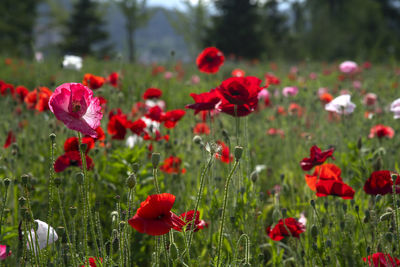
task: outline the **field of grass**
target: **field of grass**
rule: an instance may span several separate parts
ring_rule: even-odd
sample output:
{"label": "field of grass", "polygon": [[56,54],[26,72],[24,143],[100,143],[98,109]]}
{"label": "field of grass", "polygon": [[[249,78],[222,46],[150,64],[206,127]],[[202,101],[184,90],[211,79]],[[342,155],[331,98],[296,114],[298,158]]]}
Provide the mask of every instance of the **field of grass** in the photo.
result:
{"label": "field of grass", "polygon": [[[84,60],[82,70],[62,69],[60,61],[51,60],[40,63],[4,58],[0,60],[0,80],[16,87],[22,84],[30,91],[43,86],[52,91],[61,84],[69,82],[82,82],[85,73],[106,77],[113,72],[119,73],[118,88],[106,83],[94,92],[94,96],[106,99],[101,124],[106,140],[98,140],[88,154],[95,165],[87,172],[73,165],[60,172],[54,172],[53,162],[64,153],[64,143],[67,138],[77,136],[77,132],[69,129],[50,111],[29,108],[28,104],[6,90],[0,95],[0,190],[0,244],[8,246],[1,258],[0,266],[83,266],[87,257],[98,258],[96,266],[368,266],[363,258],[378,252],[387,253],[379,258],[390,266],[396,256],[400,258],[399,200],[396,194],[372,195],[364,191],[364,184],[375,170],[399,171],[400,125],[390,110],[391,103],[399,97],[400,73],[395,64],[365,66],[360,61],[357,73],[344,74],[339,71],[339,62],[329,64],[305,62],[297,64],[263,62],[259,63],[226,62],[216,74],[200,73],[195,64],[181,64],[173,59],[162,65],[132,65],[117,61],[100,62],[89,58]],[[185,106],[194,102],[189,93],[203,93],[219,86],[237,67],[250,76],[259,77],[264,87],[267,73],[272,73],[280,79],[280,84],[269,84],[269,105],[260,99],[257,109],[249,115],[237,118],[221,112],[204,120],[210,129],[210,134],[199,134],[201,141],[192,130],[203,119]],[[180,109],[187,111],[174,128],[168,128],[162,123],[159,128],[160,135],[170,138],[137,141],[133,147],[126,144],[135,135],[129,128],[121,140],[111,138],[109,112],[119,109],[131,123],[144,115],[137,105],[146,89],[152,87],[161,89],[166,111]],[[169,193],[177,197],[171,211],[178,215],[195,208],[197,200],[201,218],[208,226],[193,232],[187,227],[181,231],[171,229],[169,234],[154,236],[134,230],[128,222],[149,195],[157,194],[156,180],[161,193]],[[356,191],[352,200],[332,195],[320,197],[306,184],[305,175],[315,172],[302,170],[300,160],[310,157],[310,149],[314,144],[323,150],[334,148],[333,157],[326,160],[340,168],[342,181]],[[38,219],[51,225],[58,234],[58,240],[41,249],[29,250],[30,229],[37,227],[33,221]],[[347,91],[356,107],[352,114],[342,115],[326,111],[325,103],[317,91],[322,87],[334,98]],[[298,237],[288,234],[279,241],[273,240],[265,230],[286,218],[301,219],[306,229]],[[371,128],[379,123],[394,128],[394,137],[369,137]],[[159,168],[169,156],[180,157],[181,163],[176,173],[168,173]],[[222,141],[230,152],[225,163],[209,151]],[[375,105],[366,105],[364,99],[367,93],[376,93],[377,99]],[[299,89],[296,95],[283,96],[282,88],[295,86]],[[226,181],[231,175],[225,212],[223,206]],[[236,161],[234,154],[236,145],[243,148],[242,156]],[[225,217],[219,258],[221,216]],[[11,131],[16,141],[3,148]],[[160,153],[160,162],[155,170],[152,165],[157,157],[151,153]]]}

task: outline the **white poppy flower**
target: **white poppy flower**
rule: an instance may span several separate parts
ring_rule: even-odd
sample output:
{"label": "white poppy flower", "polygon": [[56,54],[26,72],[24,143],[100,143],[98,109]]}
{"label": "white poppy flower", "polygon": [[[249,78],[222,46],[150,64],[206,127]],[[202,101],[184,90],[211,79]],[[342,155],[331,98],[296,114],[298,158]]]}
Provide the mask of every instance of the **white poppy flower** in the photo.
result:
{"label": "white poppy flower", "polygon": [[134,135],[130,135],[127,139],[126,142],[126,146],[130,148],[132,148],[137,144],[142,142],[143,140],[143,138],[135,134]]}
{"label": "white poppy flower", "polygon": [[[36,238],[34,229],[31,229],[30,233],[26,233],[28,241],[27,246],[29,250],[31,249],[30,245],[33,243],[33,247],[36,252],[36,246],[39,245],[39,249],[43,249],[44,248],[49,244],[51,244],[58,240],[58,236],[56,232],[53,227],[50,226],[46,223],[40,220],[35,220],[35,221],[38,225],[38,227],[36,231],[37,237],[38,238]],[[47,241],[48,230],[49,231],[49,235],[48,244]],[[33,242],[32,241],[33,238]],[[36,242],[37,239],[37,243]]]}
{"label": "white poppy flower", "polygon": [[82,67],[82,58],[78,56],[69,55],[65,55],[64,58],[63,62],[62,64],[64,68],[69,69],[80,70]]}
{"label": "white poppy flower", "polygon": [[391,112],[394,112],[394,119],[396,119],[400,118],[400,98],[396,99],[396,100],[392,102],[390,109]]}
{"label": "white poppy flower", "polygon": [[349,114],[353,112],[356,106],[355,104],[351,102],[351,96],[347,94],[345,94],[337,97],[327,104],[325,106],[325,110],[338,113],[339,114]]}

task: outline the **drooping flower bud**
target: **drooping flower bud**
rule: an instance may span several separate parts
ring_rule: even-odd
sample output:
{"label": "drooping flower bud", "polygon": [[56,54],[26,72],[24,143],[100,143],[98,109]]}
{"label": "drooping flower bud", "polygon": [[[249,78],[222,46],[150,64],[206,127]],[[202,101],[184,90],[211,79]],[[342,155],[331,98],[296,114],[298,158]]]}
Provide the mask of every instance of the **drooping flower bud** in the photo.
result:
{"label": "drooping flower bud", "polygon": [[236,161],[239,161],[242,156],[243,151],[243,147],[239,146],[236,146],[234,152],[235,157]]}
{"label": "drooping flower bud", "polygon": [[154,170],[155,169],[157,168],[160,161],[160,153],[152,153],[151,160]]}

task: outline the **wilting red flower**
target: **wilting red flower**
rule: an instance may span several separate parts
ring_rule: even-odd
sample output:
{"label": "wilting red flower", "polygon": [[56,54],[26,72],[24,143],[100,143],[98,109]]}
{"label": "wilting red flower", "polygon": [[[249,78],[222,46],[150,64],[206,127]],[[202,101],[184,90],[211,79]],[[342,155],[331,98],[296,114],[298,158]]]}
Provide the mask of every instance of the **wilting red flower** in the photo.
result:
{"label": "wilting red flower", "polygon": [[116,87],[118,87],[119,79],[119,74],[116,72],[112,72],[109,76],[107,80],[111,85],[111,86]]}
{"label": "wilting red flower", "polygon": [[[64,144],[64,150],[65,152],[74,151],[79,151],[79,141],[77,137],[71,137],[67,139]],[[83,137],[81,141],[82,141],[82,144],[86,144],[87,146],[85,153],[86,155],[95,145],[95,140],[91,137]]]}
{"label": "wilting red flower", "polygon": [[[380,194],[380,195],[391,194],[393,191],[393,181],[391,176],[394,174],[387,170],[379,170],[381,171],[376,171],[371,174],[371,175],[365,183],[363,188],[366,193],[371,195],[375,195]],[[397,176],[395,184],[396,184],[396,193],[399,194],[400,192],[400,176],[396,173]]]}
{"label": "wilting red flower", "polygon": [[273,85],[279,85],[280,83],[280,82],[279,78],[273,75],[273,74],[268,73],[265,75],[266,81],[266,86],[268,86],[272,84]]}
{"label": "wilting red flower", "polygon": [[96,76],[92,74],[88,73],[86,74],[85,74],[83,79],[82,84],[89,87],[90,89],[95,90],[101,88],[104,84],[106,80],[106,79],[100,76]]}
{"label": "wilting red flower", "polygon": [[374,138],[375,136],[379,138],[381,138],[386,137],[391,139],[394,135],[394,131],[391,127],[380,124],[373,126],[370,130],[370,134],[367,136],[370,138]]}
{"label": "wilting red flower", "polygon": [[206,135],[210,134],[210,129],[206,123],[197,123],[193,129],[193,133],[196,134],[206,134]]}
{"label": "wilting red flower", "polygon": [[236,105],[243,105],[252,102],[256,99],[257,101],[258,94],[262,88],[260,88],[261,80],[255,77],[250,76],[246,77],[233,77],[229,78],[222,82],[220,86],[218,86],[216,90],[220,97],[226,99],[230,103]]}
{"label": "wilting red flower", "polygon": [[293,218],[286,218],[284,219],[285,220],[281,219],[279,221],[271,231],[271,226],[269,226],[266,230],[266,232],[272,240],[279,241],[283,239],[285,237],[291,236],[297,238],[299,238],[301,233],[305,232],[305,227],[304,225]]}
{"label": "wilting red flower", "polygon": [[350,186],[341,181],[337,180],[324,180],[320,179],[318,183],[316,185],[316,195],[319,197],[324,197],[330,195],[334,196],[338,196],[344,199],[353,199],[355,192]]}
{"label": "wilting red flower", "polygon": [[194,109],[196,114],[201,111],[212,110],[214,110],[216,106],[221,100],[215,89],[213,89],[209,91],[211,92],[207,92],[199,94],[191,93],[190,95],[193,99],[195,102],[194,104],[186,105],[186,108]]}
{"label": "wilting red flower", "polygon": [[303,158],[303,159],[300,163],[301,168],[305,171],[309,171],[310,170],[315,166],[323,164],[330,156],[333,160],[334,158],[333,156],[334,148],[331,148],[325,151],[321,151],[321,149],[315,145],[310,148],[310,158]]}
{"label": "wilting red flower", "polygon": [[244,71],[241,69],[234,69],[231,74],[232,74],[233,77],[244,77],[245,75],[245,71]]}
{"label": "wilting red flower", "polygon": [[342,178],[340,177],[341,173],[341,169],[337,166],[335,164],[325,163],[327,164],[320,165],[315,167],[314,172],[312,175],[307,174],[305,175],[305,179],[307,184],[310,188],[311,190],[316,191],[316,184],[321,180],[337,180],[342,181]]}
{"label": "wilting red flower", "polygon": [[[208,227],[208,225],[204,220],[200,220],[199,218],[200,216],[200,212],[198,211],[196,212],[196,216],[194,222],[194,231],[192,228],[192,223],[194,215],[194,210],[190,210],[190,211],[182,213],[179,217],[180,218],[185,222],[186,227],[186,231],[190,231],[192,230],[195,232],[199,231],[201,229],[205,229],[203,228]],[[184,225],[183,229],[185,227]]]}
{"label": "wilting red flower", "polygon": [[125,114],[124,115],[120,109],[118,109],[116,114],[113,113],[115,112],[110,112],[109,115],[109,119],[110,119],[107,126],[107,130],[110,135],[112,135],[112,139],[123,140],[125,137],[127,130],[127,128],[130,128],[130,123],[127,119],[127,117]]}
{"label": "wilting red flower", "polygon": [[163,164],[160,168],[160,170],[166,173],[171,174],[177,174],[182,173],[182,174],[186,173],[186,169],[184,168],[181,169],[182,160],[179,157],[171,156],[164,160]]}
{"label": "wilting red flower", "polygon": [[[102,258],[96,258],[90,257],[89,260],[89,266],[92,267],[97,267],[96,261],[97,262],[101,262],[102,264],[103,260]],[[81,267],[86,267],[86,265],[82,265]]]}
{"label": "wilting red flower", "polygon": [[160,89],[156,88],[148,88],[143,95],[142,98],[145,100],[156,98],[158,99],[159,98],[162,96],[162,91]]}
{"label": "wilting red flower", "polygon": [[217,144],[221,146],[221,150],[220,152],[215,154],[215,158],[216,158],[223,162],[228,164],[233,160],[233,156],[230,152],[229,148],[225,143],[221,141],[217,141]]}
{"label": "wilting red flower", "polygon": [[9,131],[7,135],[6,141],[5,142],[3,146],[4,148],[8,148],[11,144],[16,142],[16,137],[12,131]]}
{"label": "wilting red flower", "polygon": [[196,65],[197,63],[198,68],[201,72],[210,73],[214,73],[218,72],[219,68],[223,65],[225,58],[222,52],[216,48],[214,47],[208,47],[203,50],[198,56],[196,60]]}
{"label": "wilting red flower", "polygon": [[23,103],[25,98],[29,93],[29,90],[25,87],[23,86],[19,86],[15,88],[15,92],[18,100],[19,102]]}
{"label": "wilting red flower", "polygon": [[180,231],[185,224],[178,216],[171,211],[173,205],[175,201],[175,196],[171,194],[167,193],[162,193],[148,196],[146,200],[142,202],[135,215],[130,219],[128,221],[129,224],[140,233],[146,233],[153,236],[163,235],[169,232],[173,228],[176,230]]}
{"label": "wilting red flower", "polygon": [[186,112],[184,110],[178,109],[176,110],[174,110],[168,111],[162,114],[161,119],[162,122],[164,122],[164,126],[167,128],[173,128],[175,127],[177,122],[184,116]]}
{"label": "wilting red flower", "polygon": [[[62,156],[58,157],[54,164],[54,168],[55,172],[60,172],[64,171],[67,167],[72,166],[77,166],[82,167],[82,163],[80,153],[79,151],[69,151],[62,155]],[[86,162],[87,170],[89,170],[93,168],[94,164],[92,160],[89,156],[86,155]]]}
{"label": "wilting red flower", "polygon": [[[400,261],[398,258],[394,258],[389,254],[385,254],[381,252],[378,252],[368,256],[368,265],[371,266],[373,265],[375,267],[391,267],[400,266]],[[362,261],[367,262],[367,258],[364,257]]]}

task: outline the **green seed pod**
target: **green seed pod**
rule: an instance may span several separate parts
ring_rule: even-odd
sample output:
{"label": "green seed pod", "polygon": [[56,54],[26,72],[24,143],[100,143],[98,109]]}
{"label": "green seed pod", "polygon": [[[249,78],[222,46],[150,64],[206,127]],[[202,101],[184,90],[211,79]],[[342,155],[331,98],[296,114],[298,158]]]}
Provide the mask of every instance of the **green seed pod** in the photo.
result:
{"label": "green seed pod", "polygon": [[78,184],[82,185],[84,181],[84,176],[82,172],[79,172],[75,174],[75,178],[76,178]]}
{"label": "green seed pod", "polygon": [[127,179],[126,182],[127,186],[131,189],[135,187],[136,185],[136,178],[135,174],[132,173]]}
{"label": "green seed pod", "polygon": [[255,183],[258,179],[258,175],[259,177],[258,172],[254,171],[250,174],[250,178],[253,183]]}
{"label": "green seed pod", "polygon": [[239,161],[242,156],[243,151],[243,147],[239,146],[236,146],[234,152],[235,157],[236,161]]}
{"label": "green seed pod", "polygon": [[11,181],[9,178],[5,178],[4,180],[4,184],[7,189],[9,185],[10,185]]}
{"label": "green seed pod", "polygon": [[197,135],[193,137],[193,142],[198,145],[200,145],[202,142],[202,138],[199,136]]}
{"label": "green seed pod", "polygon": [[157,168],[160,161],[160,153],[152,153],[151,160],[154,170],[155,169]]}
{"label": "green seed pod", "polygon": [[52,142],[53,143],[54,143],[56,138],[56,134],[55,133],[51,133],[49,136],[49,137]]}

